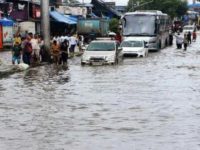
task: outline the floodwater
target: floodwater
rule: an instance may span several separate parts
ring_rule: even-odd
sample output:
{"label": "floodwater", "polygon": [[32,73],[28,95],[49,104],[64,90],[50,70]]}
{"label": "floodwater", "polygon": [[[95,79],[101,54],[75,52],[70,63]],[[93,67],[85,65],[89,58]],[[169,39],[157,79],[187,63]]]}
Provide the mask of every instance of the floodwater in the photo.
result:
{"label": "floodwater", "polygon": [[[200,40],[191,45],[185,53],[183,50],[178,50],[174,47],[170,47],[162,50],[156,53],[150,53],[148,58],[126,58],[118,66],[87,66],[81,67],[79,58],[70,59],[68,69],[49,65],[33,68],[25,72],[14,74],[6,78],[0,79],[0,150],[200,150]],[[0,53],[0,58],[5,61],[9,61],[9,53]]]}

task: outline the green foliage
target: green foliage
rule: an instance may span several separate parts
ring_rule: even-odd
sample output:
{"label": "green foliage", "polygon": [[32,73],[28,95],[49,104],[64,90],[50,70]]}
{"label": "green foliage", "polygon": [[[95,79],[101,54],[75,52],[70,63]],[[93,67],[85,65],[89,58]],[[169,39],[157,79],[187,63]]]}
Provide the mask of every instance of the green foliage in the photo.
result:
{"label": "green foliage", "polygon": [[181,5],[179,5],[176,11],[178,17],[180,17],[184,15],[187,11],[188,9],[187,2],[182,2]]}
{"label": "green foliage", "polygon": [[146,2],[148,1],[142,0],[129,0],[128,3],[127,7],[127,11],[135,11],[135,6],[136,8],[138,4],[141,4]]}
{"label": "green foliage", "polygon": [[[130,11],[140,10],[144,9],[145,10],[160,10],[165,13],[169,14],[172,18],[177,17],[179,17],[185,14],[188,8],[187,6],[187,2],[180,0],[153,0],[154,1],[145,5],[142,4],[144,4],[151,1],[151,0],[129,0],[128,3],[127,10]],[[138,3],[139,5],[139,6],[137,5]]]}
{"label": "green foliage", "polygon": [[109,25],[110,31],[117,33],[118,32],[119,20],[115,18],[113,18],[112,20],[111,18]]}

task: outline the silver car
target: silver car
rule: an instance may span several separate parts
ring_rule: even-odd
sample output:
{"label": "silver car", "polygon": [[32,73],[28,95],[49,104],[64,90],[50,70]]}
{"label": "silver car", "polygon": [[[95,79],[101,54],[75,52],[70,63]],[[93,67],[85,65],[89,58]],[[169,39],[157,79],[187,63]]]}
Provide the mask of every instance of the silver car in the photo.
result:
{"label": "silver car", "polygon": [[122,57],[121,48],[120,50],[119,45],[116,41],[110,40],[96,40],[94,41],[93,41],[88,45],[83,54],[81,60],[81,64],[83,65],[87,64],[94,65],[114,64],[116,64],[117,63],[120,56]]}

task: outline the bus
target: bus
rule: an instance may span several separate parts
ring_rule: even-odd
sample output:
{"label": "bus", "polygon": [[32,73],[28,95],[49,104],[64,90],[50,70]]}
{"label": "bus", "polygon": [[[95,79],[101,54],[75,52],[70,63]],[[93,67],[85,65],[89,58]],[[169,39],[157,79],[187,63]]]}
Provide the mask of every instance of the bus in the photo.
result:
{"label": "bus", "polygon": [[140,10],[142,11],[129,12],[124,14],[121,19],[122,23],[122,35],[124,40],[126,39],[134,40],[135,37],[139,38],[147,43],[149,50],[159,50],[169,45],[169,33],[171,29],[172,25],[170,19],[168,15],[156,10],[150,10],[144,11],[146,10]]}

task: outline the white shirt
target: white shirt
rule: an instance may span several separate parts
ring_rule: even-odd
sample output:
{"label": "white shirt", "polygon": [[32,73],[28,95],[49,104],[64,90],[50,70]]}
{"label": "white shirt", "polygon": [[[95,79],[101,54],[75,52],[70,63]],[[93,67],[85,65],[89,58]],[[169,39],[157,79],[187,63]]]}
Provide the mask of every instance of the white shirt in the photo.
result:
{"label": "white shirt", "polygon": [[77,40],[76,37],[72,36],[73,37],[70,37],[69,41],[70,45],[76,45],[77,44]]}
{"label": "white shirt", "polygon": [[60,37],[55,37],[54,36],[53,41],[55,41],[59,44],[60,43],[59,38]]}
{"label": "white shirt", "polygon": [[185,39],[180,35],[175,35],[176,39],[176,43],[178,44],[182,44],[183,43],[183,39]]}
{"label": "white shirt", "polygon": [[64,36],[64,40],[65,40],[69,41],[69,37],[68,36]]}
{"label": "white shirt", "polygon": [[35,48],[35,50],[39,50],[40,49],[39,45],[38,40],[33,38],[32,40],[31,38],[31,42],[30,40],[32,47],[33,51]]}

